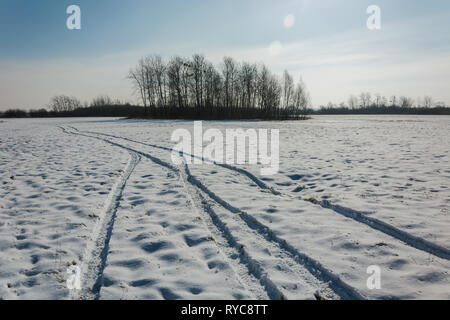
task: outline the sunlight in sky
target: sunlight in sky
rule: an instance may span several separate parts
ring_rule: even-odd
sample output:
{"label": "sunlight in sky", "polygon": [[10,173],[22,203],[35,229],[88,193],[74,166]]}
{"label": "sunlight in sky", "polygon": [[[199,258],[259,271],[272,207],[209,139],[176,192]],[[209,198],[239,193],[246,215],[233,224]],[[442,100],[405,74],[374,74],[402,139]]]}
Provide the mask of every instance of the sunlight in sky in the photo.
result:
{"label": "sunlight in sky", "polygon": [[283,21],[284,26],[286,29],[290,29],[294,26],[295,22],[295,16],[292,14],[288,14],[284,19],[284,23]]}

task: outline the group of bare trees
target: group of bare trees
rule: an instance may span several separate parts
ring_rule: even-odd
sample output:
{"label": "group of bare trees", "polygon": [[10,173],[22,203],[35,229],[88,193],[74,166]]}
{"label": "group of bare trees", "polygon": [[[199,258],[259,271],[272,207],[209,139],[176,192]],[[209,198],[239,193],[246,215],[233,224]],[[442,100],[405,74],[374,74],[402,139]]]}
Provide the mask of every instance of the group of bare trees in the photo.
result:
{"label": "group of bare trees", "polygon": [[310,98],[302,79],[296,84],[290,74],[286,70],[282,78],[275,77],[264,64],[237,63],[233,58],[225,57],[218,69],[202,55],[196,54],[190,58],[174,57],[166,62],[161,56],[155,55],[147,57],[141,59],[136,67],[130,70],[129,76],[144,106],[149,110],[157,108],[170,108],[206,110],[231,110],[238,115],[241,110],[255,109],[261,110],[272,117],[279,118],[281,114],[295,117],[304,116],[310,104]]}
{"label": "group of bare trees", "polygon": [[57,112],[69,112],[73,111],[82,107],[82,104],[77,98],[64,95],[59,95],[61,96],[56,96],[52,98],[49,107],[52,111]]}
{"label": "group of bare trees", "polygon": [[89,107],[100,107],[119,106],[124,105],[126,104],[117,99],[115,100],[106,95],[100,95],[102,96],[98,96],[92,99],[91,104],[90,102]]}
{"label": "group of bare trees", "polygon": [[[419,98],[415,101],[411,97],[402,96],[398,97],[394,95],[389,99],[384,96],[377,94],[373,96],[368,92],[366,93],[361,93],[358,97],[354,95],[351,95],[348,100],[348,107],[353,110],[358,108],[381,107],[389,107],[410,108],[415,106],[417,107],[430,108],[440,104],[441,103],[435,103],[432,97],[426,95],[423,99]],[[344,102],[341,106],[345,106]]]}
{"label": "group of bare trees", "polygon": [[72,112],[79,109],[92,107],[93,108],[98,107],[102,107],[121,106],[126,104],[118,100],[113,100],[108,96],[104,95],[98,96],[92,99],[90,103],[86,102],[83,104],[75,97],[71,97],[64,95],[59,95],[52,98],[48,107],[52,112],[61,113],[68,112]]}
{"label": "group of bare trees", "polygon": [[449,109],[444,102],[435,102],[433,98],[428,96],[415,100],[405,96],[393,96],[389,99],[379,94],[362,93],[358,96],[352,95],[348,98],[348,103],[343,102],[338,105],[330,102],[327,106],[321,106],[319,111],[315,113],[326,114],[425,114],[449,114]]}

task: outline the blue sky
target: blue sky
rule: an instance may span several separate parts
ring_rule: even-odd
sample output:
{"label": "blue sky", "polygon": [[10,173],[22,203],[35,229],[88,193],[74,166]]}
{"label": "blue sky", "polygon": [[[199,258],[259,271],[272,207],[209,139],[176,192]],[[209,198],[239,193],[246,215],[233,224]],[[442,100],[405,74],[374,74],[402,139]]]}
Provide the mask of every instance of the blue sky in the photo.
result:
{"label": "blue sky", "polygon": [[[35,108],[44,106],[53,95],[65,93],[87,101],[100,94],[105,94],[132,102],[137,101],[125,77],[128,70],[142,56],[155,53],[168,57],[177,54],[188,56],[197,52],[205,54],[212,62],[219,63],[222,56],[230,55],[239,60],[264,62],[277,74],[287,69],[297,78],[302,76],[311,91],[314,105],[346,101],[349,95],[365,91],[387,95],[407,95],[415,98],[430,94],[437,100],[450,104],[449,81],[450,63],[450,4],[448,0],[419,1],[397,0],[193,0],[80,0],[0,0],[0,109],[12,107]],[[82,30],[71,31],[66,28],[66,8],[73,4],[80,5],[82,14]],[[372,4],[380,5],[382,17],[382,28],[378,31],[369,31],[366,26],[366,8]],[[295,23],[290,29],[284,26],[283,21],[287,15],[295,16]]]}

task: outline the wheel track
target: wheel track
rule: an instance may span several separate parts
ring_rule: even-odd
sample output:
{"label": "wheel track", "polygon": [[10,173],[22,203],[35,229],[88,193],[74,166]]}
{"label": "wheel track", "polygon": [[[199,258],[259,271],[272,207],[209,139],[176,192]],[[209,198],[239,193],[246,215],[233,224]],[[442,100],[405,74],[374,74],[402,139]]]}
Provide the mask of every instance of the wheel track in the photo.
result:
{"label": "wheel track", "polygon": [[[283,295],[268,277],[267,277],[256,267],[257,263],[246,254],[238,250],[237,243],[231,242],[233,238],[229,236],[225,229],[222,229],[223,224],[220,224],[209,211],[205,211],[206,215],[202,215],[205,219],[209,218],[211,223],[205,222],[206,228],[218,239],[222,241],[216,243],[223,254],[230,262],[237,277],[247,290],[253,294],[256,299],[264,300],[268,298],[273,299],[284,299]],[[180,170],[169,164],[148,154],[139,152],[108,140],[84,134],[80,132],[74,133],[68,131],[64,128],[60,127],[66,134],[77,135],[101,140],[112,145],[126,150],[131,154],[139,157],[144,156],[155,163],[168,169],[179,175],[183,186],[194,209],[200,208],[206,210],[203,198],[200,194],[196,196],[189,192],[186,183]],[[100,294],[102,279],[98,276],[92,294],[86,294],[82,296],[72,293],[72,299],[98,299]],[[239,257],[241,263],[234,263],[235,257]],[[224,246],[219,243],[228,243],[229,247]],[[101,269],[103,275],[104,263],[103,263]],[[88,255],[93,250],[86,250]],[[86,267],[81,270],[84,275]],[[112,232],[112,225],[110,229]],[[97,223],[103,225],[103,223]]]}
{"label": "wheel track", "polygon": [[[103,209],[99,215],[82,257],[80,266],[82,278],[82,292],[73,289],[70,296],[72,300],[96,300],[100,298],[100,293],[103,282],[103,275],[106,264],[109,251],[109,246],[118,210],[123,193],[129,178],[140,161],[141,157],[134,152],[129,152],[130,158],[120,177],[113,186],[104,203]],[[78,135],[70,132],[64,128],[60,127],[65,134]]]}
{"label": "wheel track", "polygon": [[329,201],[321,201],[313,199],[308,199],[304,201],[311,202],[324,208],[329,209],[341,215],[359,222],[394,238],[413,248],[429,253],[443,259],[450,260],[450,250],[419,237],[417,237],[393,226],[378,219],[367,216],[362,212],[330,203]]}
{"label": "wheel track", "polygon": [[[375,218],[369,217],[363,212],[341,206],[335,205],[328,201],[323,201],[307,199],[303,200],[324,208],[331,210],[335,213],[354,220],[355,221],[385,234],[400,241],[405,244],[418,250],[423,251],[443,259],[450,260],[450,249],[411,234],[395,227],[381,220]],[[244,169],[225,164],[222,164],[206,159],[207,162],[238,173],[245,176],[255,183],[259,188],[270,192],[275,195],[287,197],[293,200],[300,199],[287,194],[283,193],[268,185],[250,172]],[[173,151],[168,148],[151,144],[144,143],[127,138],[113,135],[88,131],[84,131],[94,134],[106,136],[131,142],[171,152]],[[200,158],[190,154],[185,154],[189,157]],[[73,127],[72,128],[78,131],[79,130]]]}
{"label": "wheel track", "polygon": [[[364,298],[356,289],[343,282],[339,277],[323,266],[318,262],[305,254],[300,252],[284,240],[280,238],[269,228],[261,223],[250,215],[233,206],[218,196],[192,175],[186,163],[182,171],[166,162],[147,153],[141,152],[109,140],[95,136],[91,136],[83,133],[77,129],[79,135],[97,139],[126,150],[138,154],[151,160],[157,164],[164,166],[178,174],[183,175],[183,170],[187,180],[194,188],[202,192],[219,205],[230,212],[237,215],[245,222],[247,226],[263,236],[266,241],[276,243],[286,256],[291,257],[296,263],[304,268],[321,282],[329,283],[329,287],[339,296],[344,299],[360,300]],[[259,277],[263,276],[268,278],[263,279],[259,279],[266,289],[269,296],[275,296],[283,297],[280,290],[273,287],[272,282],[263,272],[260,264],[246,253],[247,258],[243,261],[248,263],[250,273]],[[207,206],[203,206],[210,216],[216,226],[221,232],[231,243],[235,247],[231,233],[211,208]],[[255,269],[255,265],[258,265],[260,269]]]}
{"label": "wheel track", "polygon": [[246,288],[250,292],[258,299],[262,300],[267,298],[279,300],[284,299],[283,295],[273,283],[271,280],[264,276],[258,265],[245,251],[233,236],[227,226],[220,219],[208,203],[203,195],[196,189],[189,191],[193,187],[189,183],[185,174],[181,172],[180,179],[193,206],[202,217],[207,228],[214,237],[216,244],[225,255],[229,261],[239,260],[239,263],[231,263],[234,271],[241,280],[247,279],[241,282]]}
{"label": "wheel track", "polygon": [[[260,188],[268,191],[273,194],[278,196],[283,194],[272,187],[268,185],[250,172],[241,168],[226,164],[218,163],[215,161],[209,159],[205,159],[191,154],[185,153],[185,155],[193,158],[200,159],[206,162],[238,173],[244,175],[253,182]],[[119,139],[142,145],[170,152],[174,151],[172,149],[161,146],[141,142],[124,137],[108,134],[90,131],[84,131],[82,132],[93,134]],[[69,127],[71,128],[79,132],[81,132],[77,128],[73,127]]]}
{"label": "wheel track", "polygon": [[296,249],[285,240],[277,236],[274,231],[249,214],[230,204],[218,196],[210,190],[200,181],[196,177],[192,175],[187,164],[184,165],[185,171],[188,181],[202,191],[215,202],[230,212],[238,215],[248,228],[255,231],[260,235],[268,242],[275,243],[282,251],[284,256],[294,260],[299,265],[303,267],[317,279],[321,282],[328,283],[331,289],[339,296],[344,299],[360,300],[365,298],[354,288],[345,283],[341,279],[326,268],[319,262]]}
{"label": "wheel track", "polygon": [[[270,279],[267,275],[268,273],[257,261],[253,259],[239,239],[234,236],[227,223],[221,219],[214,208],[215,201],[206,194],[196,189],[197,196],[199,199],[198,203],[209,216],[208,218],[231,246],[232,246],[242,262],[249,266],[249,269],[254,276],[259,279],[261,284],[269,294],[269,298],[280,300],[288,299],[286,295],[283,293],[284,289],[279,289]],[[244,234],[241,239],[247,235],[247,239],[263,242],[267,251],[277,253],[277,260],[284,263],[278,265],[286,265],[290,266],[289,274],[299,280],[295,285],[300,284],[299,288],[304,289],[313,285],[315,289],[308,298],[322,298],[326,296],[331,299],[337,299],[348,296],[340,296],[332,292],[328,289],[328,284],[318,279],[307,270],[298,264],[294,259],[275,243],[268,241],[259,233],[255,232],[248,235],[249,231],[254,230],[248,228],[243,220],[234,214],[232,216],[242,223],[236,221],[239,228]],[[182,171],[183,180],[189,183],[191,177],[187,171]]]}

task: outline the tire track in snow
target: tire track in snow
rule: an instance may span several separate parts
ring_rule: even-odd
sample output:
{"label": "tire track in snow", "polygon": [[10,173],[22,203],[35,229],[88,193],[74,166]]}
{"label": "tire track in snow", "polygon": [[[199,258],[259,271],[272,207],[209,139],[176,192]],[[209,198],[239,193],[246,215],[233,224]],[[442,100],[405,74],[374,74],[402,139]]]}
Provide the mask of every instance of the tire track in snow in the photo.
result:
{"label": "tire track in snow", "polygon": [[[82,280],[82,289],[81,293],[76,290],[72,290],[71,295],[71,299],[94,300],[100,299],[100,291],[103,284],[103,274],[106,264],[109,251],[109,245],[111,238],[113,229],[121,199],[128,180],[137,165],[140,161],[140,157],[137,153],[129,151],[130,158],[118,181],[114,185],[104,203],[103,209],[99,215],[83,255],[80,268]],[[64,133],[74,135],[80,135],[68,131],[64,128],[60,127]]]}
{"label": "tire track in snow", "polygon": [[[329,283],[329,287],[340,297],[344,299],[358,300],[364,298],[357,290],[344,282],[336,275],[326,268],[319,262],[303,253],[300,252],[284,240],[280,238],[269,228],[250,215],[233,206],[218,196],[191,174],[189,168],[185,163],[184,168],[184,172],[187,181],[196,189],[204,193],[215,202],[228,211],[239,216],[245,222],[248,227],[261,235],[266,241],[274,243],[283,251],[284,255],[290,257],[300,266],[304,268],[311,274],[321,282]],[[247,265],[249,272],[258,278],[264,286],[269,296],[283,298],[281,291],[272,285],[272,281],[268,277],[260,263],[250,257],[249,253],[245,254],[249,256],[243,260]],[[160,159],[152,156],[150,154],[135,150],[107,139],[84,134],[79,131],[77,134],[84,136],[101,140],[110,144],[138,154],[151,160],[157,164],[162,165],[180,175],[182,175],[183,171]],[[211,210],[204,206],[204,209],[208,209],[208,213],[222,233],[231,243],[234,246],[232,235],[224,222]]]}
{"label": "tire track in snow", "polygon": [[[237,277],[247,290],[253,294],[255,298],[263,300],[268,298],[273,299],[284,299],[283,295],[267,277],[259,278],[260,273],[255,272],[257,263],[247,255],[240,255],[240,253],[232,243],[230,243],[230,238],[226,232],[224,237],[224,230],[220,228],[223,225],[217,224],[213,218],[210,224],[206,219],[206,228],[218,239],[223,241],[216,242],[226,258],[229,260]],[[179,169],[163,161],[148,154],[140,152],[105,139],[85,134],[77,130],[77,133],[73,133],[61,128],[65,133],[97,139],[126,150],[132,154],[138,155],[147,158],[157,164],[166,168],[179,175],[186,192],[194,208],[200,208],[204,210],[203,198],[198,201],[192,193],[188,191],[186,184],[187,180],[184,179]],[[228,247],[220,244],[220,242],[227,243]],[[235,257],[239,257],[241,261],[237,262]],[[95,298],[99,298],[99,289],[97,295]]]}
{"label": "tire track in snow", "polygon": [[326,209],[329,209],[339,214],[357,221],[394,238],[404,243],[409,246],[429,253],[443,259],[450,260],[450,250],[434,243],[408,233],[378,219],[370,217],[359,211],[333,204],[326,200],[322,201],[311,199],[304,200],[320,206]]}
{"label": "tire track in snow", "polygon": [[278,237],[275,232],[255,218],[247,213],[233,206],[218,196],[210,190],[191,173],[187,164],[185,164],[184,168],[188,181],[210,197],[214,201],[230,212],[238,215],[248,228],[255,231],[268,242],[276,244],[282,252],[283,256],[288,257],[304,268],[317,279],[321,282],[325,283],[329,283],[329,286],[341,299],[360,300],[364,298],[357,290],[344,282],[336,275],[326,268],[319,262],[296,249],[285,240]]}
{"label": "tire track in snow", "polygon": [[181,172],[180,179],[191,203],[194,208],[202,217],[207,228],[212,234],[217,245],[231,263],[232,268],[247,290],[253,294],[258,299],[263,300],[268,298],[280,300],[284,298],[283,294],[279,291],[275,284],[262,273],[258,263],[247,254],[244,249],[233,236],[227,226],[220,219],[207,202],[204,196],[196,189],[189,191],[193,187],[188,181],[186,175]]}
{"label": "tire track in snow", "polygon": [[[278,196],[283,194],[272,187],[268,185],[260,179],[250,172],[241,168],[236,167],[228,164],[218,163],[215,161],[209,159],[205,159],[191,154],[185,153],[185,155],[193,158],[200,159],[206,162],[238,173],[244,175],[253,182],[260,188],[268,191]],[[170,152],[174,151],[169,148],[152,144],[145,143],[124,137],[108,134],[90,131],[84,131],[82,132],[93,134],[100,135],[113,138],[120,139],[130,142],[158,149]],[[69,127],[75,130],[81,132],[74,127]]]}
{"label": "tire track in snow", "polygon": [[[254,229],[249,229],[242,220],[238,218],[241,223],[234,223],[242,233],[240,238],[235,237],[229,227],[229,223],[220,218],[212,206],[207,200],[213,200],[204,193],[197,189],[195,189],[197,199],[197,206],[203,207],[201,208],[210,216],[206,218],[211,221],[217,232],[211,232],[216,236],[218,231],[238,255],[240,260],[249,267],[249,269],[256,279],[259,279],[260,283],[265,289],[271,299],[283,300],[288,298],[283,292],[283,289],[279,289],[268,276],[267,270],[258,262],[252,258],[243,242],[248,242],[251,237],[251,243],[257,242],[264,247],[266,252],[269,252],[269,256],[265,259],[272,258],[270,253],[278,253],[277,260],[284,263],[278,263],[277,266],[287,265],[291,268],[288,273],[293,281],[298,281],[294,285],[296,290],[311,291],[309,296],[304,291],[302,297],[306,297],[319,299],[325,296],[329,299],[339,299],[341,297],[328,289],[328,284],[316,278],[296,262],[290,255],[286,254],[284,250],[272,242],[265,239],[261,234],[249,232]],[[181,173],[185,184],[192,178],[188,170]],[[314,285],[314,291],[309,290]],[[268,272],[274,272],[273,269]],[[241,241],[244,239],[248,241]]]}
{"label": "tire track in snow", "polygon": [[[341,206],[335,205],[328,201],[324,201],[303,199],[304,200],[327,209],[329,209],[338,214],[351,219],[396,239],[409,246],[421,251],[423,251],[443,259],[450,260],[450,249],[444,247],[432,242],[416,236],[412,234],[397,228],[390,224],[375,218],[369,217],[363,212]],[[225,164],[221,164],[210,160],[205,160],[207,162],[241,174],[245,176],[258,185],[259,188],[270,192],[275,195],[279,195],[287,197],[293,200],[297,200],[299,199],[287,194],[285,194],[268,185],[260,179],[250,172],[244,169]],[[155,148],[172,152],[172,150],[168,148],[144,143],[127,138],[102,133],[90,132],[90,133],[107,136]],[[194,155],[186,154],[188,156],[195,157]]]}

